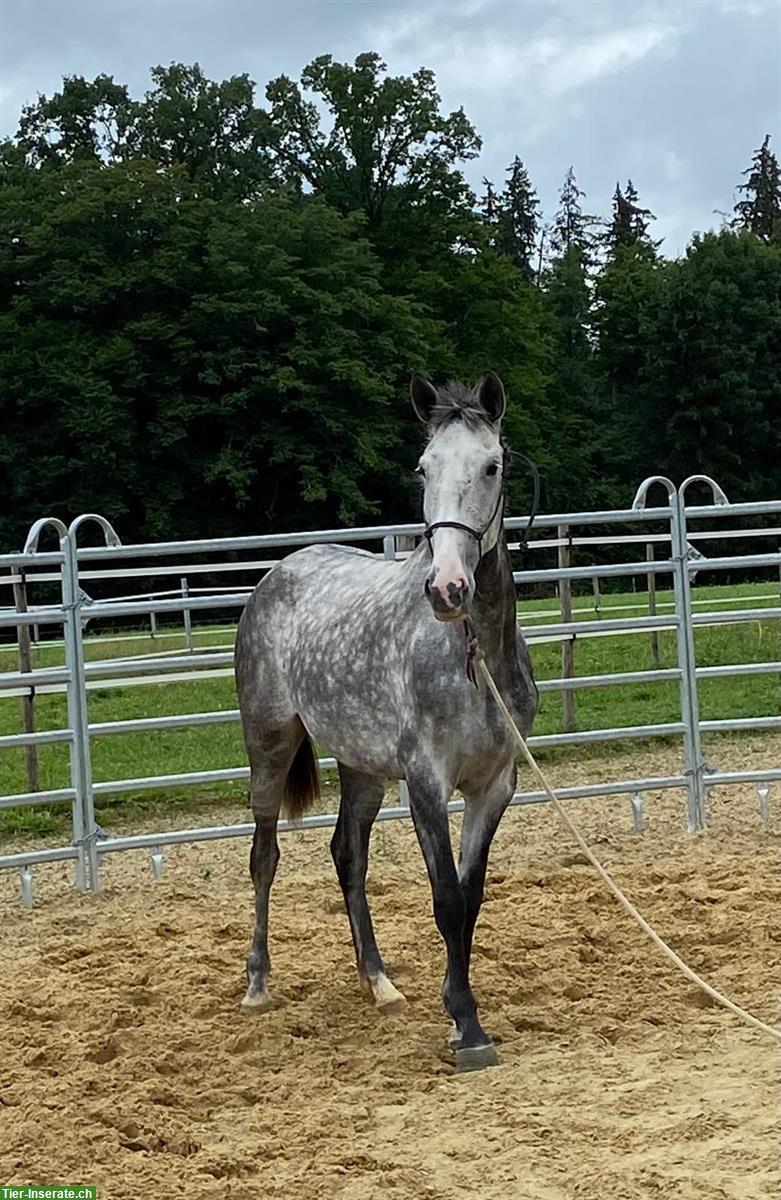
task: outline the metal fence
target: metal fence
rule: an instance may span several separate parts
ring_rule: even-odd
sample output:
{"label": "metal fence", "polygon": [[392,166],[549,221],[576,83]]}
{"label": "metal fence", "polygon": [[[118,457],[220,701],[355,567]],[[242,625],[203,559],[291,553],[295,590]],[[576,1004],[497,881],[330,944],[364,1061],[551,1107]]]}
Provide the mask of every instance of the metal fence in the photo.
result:
{"label": "metal fence", "polygon": [[[22,652],[30,629],[53,625],[63,630],[64,666],[33,669],[29,653],[20,653],[20,670],[0,673],[0,696],[31,698],[37,693],[60,692],[67,695],[67,727],[36,732],[27,716],[23,733],[0,737],[0,751],[66,742],[69,752],[69,787],[0,796],[0,809],[71,802],[72,844],[0,856],[0,868],[20,870],[23,903],[32,903],[32,865],[72,860],[78,889],[98,889],[102,857],[126,849],[149,848],[158,874],[164,845],[249,835],[255,827],[249,823],[120,837],[103,835],[95,819],[95,798],[113,794],[220,783],[248,778],[247,766],[97,782],[93,779],[91,745],[93,738],[239,721],[238,709],[90,723],[87,700],[89,688],[231,675],[231,649],[193,649],[191,614],[241,609],[250,587],[213,588],[204,596],[186,582],[197,573],[245,572],[255,580],[291,548],[322,542],[375,543],[386,558],[408,552],[423,525],[410,524],[192,541],[122,545],[110,524],[97,514],[83,514],[67,527],[55,517],[34,523],[22,553],[0,555],[0,586],[14,587],[15,606],[0,610],[0,630],[16,627]],[[781,512],[781,501],[730,504],[713,480],[695,475],[679,488],[658,475],[642,483],[630,509],[538,516],[529,549],[557,549],[559,565],[550,569],[526,568],[513,572],[517,584],[556,587],[565,619],[555,623],[523,624],[528,643],[557,642],[564,648],[562,677],[539,681],[540,692],[559,691],[566,697],[580,689],[678,681],[681,715],[675,722],[531,736],[530,747],[573,745],[660,736],[681,736],[683,752],[680,773],[656,778],[638,778],[560,789],[561,798],[629,795],[637,824],[641,821],[641,795],[646,790],[680,789],[685,792],[688,830],[705,826],[707,791],[716,785],[755,782],[765,808],[770,782],[781,779],[781,756],[766,769],[740,772],[709,771],[702,754],[702,733],[781,728],[781,716],[702,721],[699,715],[698,681],[708,678],[754,674],[781,674],[781,661],[697,667],[694,634],[696,627],[781,618],[781,599],[771,607],[696,612],[691,580],[698,570],[719,573],[772,568],[781,578],[781,551],[704,558],[692,541],[768,538],[777,546],[780,529],[762,526],[760,519]],[[675,633],[676,665],[669,668],[575,677],[567,650],[577,639],[645,633],[654,638],[667,629]],[[188,638],[185,652],[101,661],[85,661],[85,626],[96,621],[140,623],[159,614],[183,614]],[[658,576],[672,577],[673,611],[623,617],[601,617],[599,580],[641,577],[649,582],[649,597]],[[179,575],[180,591],[163,597],[148,593],[93,601],[81,585]],[[641,546],[643,559],[569,566],[573,547],[606,548]],[[599,620],[577,620],[582,613],[571,607],[570,588],[577,581],[590,581]],[[86,522],[98,523],[105,545],[79,548],[79,533]],[[56,585],[60,598],[49,604],[27,604],[30,588]],[[686,506],[687,491],[696,482],[710,489],[712,503]],[[337,814],[307,815],[295,828],[331,827]],[[611,536],[577,536],[572,530],[619,526],[633,531]],[[409,815],[403,784],[400,805],[381,809],[380,821]],[[60,541],[57,551],[40,551],[39,538],[52,529]],[[518,792],[514,804],[546,803],[544,792]],[[647,508],[648,492],[655,486],[666,490],[666,505]],[[512,533],[526,525],[526,516],[505,520],[513,550]],[[718,516],[721,527],[690,530],[691,521],[710,523]],[[724,526],[733,517],[756,522],[746,529]],[[658,542],[669,552],[658,560],[646,549]],[[228,553],[234,561],[201,561],[208,556]],[[260,551],[265,557],[236,561],[236,557]],[[323,768],[336,766],[333,759],[320,759]],[[556,530],[557,537],[538,536],[543,530]],[[460,811],[463,802],[452,801],[451,810]]]}

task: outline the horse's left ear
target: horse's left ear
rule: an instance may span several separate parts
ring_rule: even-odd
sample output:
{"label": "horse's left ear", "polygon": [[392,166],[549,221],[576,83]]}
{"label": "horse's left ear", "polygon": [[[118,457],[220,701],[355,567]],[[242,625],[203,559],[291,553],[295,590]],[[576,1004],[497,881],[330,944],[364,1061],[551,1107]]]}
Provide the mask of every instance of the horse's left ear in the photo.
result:
{"label": "horse's left ear", "polygon": [[501,380],[495,373],[489,372],[480,383],[477,390],[478,399],[489,420],[493,423],[500,421],[504,416],[506,409],[506,398],[504,388]]}

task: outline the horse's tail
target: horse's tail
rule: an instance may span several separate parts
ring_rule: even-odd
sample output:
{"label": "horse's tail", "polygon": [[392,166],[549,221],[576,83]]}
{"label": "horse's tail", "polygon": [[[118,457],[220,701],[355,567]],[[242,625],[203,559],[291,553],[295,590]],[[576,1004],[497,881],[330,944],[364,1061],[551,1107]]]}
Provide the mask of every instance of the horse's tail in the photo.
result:
{"label": "horse's tail", "polygon": [[284,813],[290,820],[298,820],[320,796],[320,783],[318,767],[311,740],[306,734],[296,753],[288,773],[284,789]]}

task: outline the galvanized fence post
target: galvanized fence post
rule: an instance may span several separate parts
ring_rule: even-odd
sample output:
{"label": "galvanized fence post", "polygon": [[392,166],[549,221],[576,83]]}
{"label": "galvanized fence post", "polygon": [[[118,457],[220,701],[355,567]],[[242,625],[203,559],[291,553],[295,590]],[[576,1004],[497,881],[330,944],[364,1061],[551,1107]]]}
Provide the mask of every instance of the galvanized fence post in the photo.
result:
{"label": "galvanized fence post", "polygon": [[120,540],[110,523],[99,514],[85,513],[73,520],[62,543],[64,553],[63,574],[63,591],[67,590],[68,599],[66,608],[69,619],[66,637],[66,660],[69,666],[68,695],[69,724],[73,732],[71,762],[74,787],[81,802],[81,827],[80,838],[73,837],[82,852],[79,860],[85,875],[85,887],[95,891],[99,890],[99,861],[97,849],[98,826],[95,817],[90,738],[84,652],[82,607],[87,598],[79,585],[78,556],[78,532],[83,522],[93,521],[99,525],[107,546],[120,546]]}
{"label": "galvanized fence post", "polygon": [[709,476],[697,473],[683,481],[677,490],[675,508],[678,545],[672,556],[680,567],[682,611],[679,634],[685,643],[686,667],[682,669],[688,683],[689,718],[687,722],[691,729],[691,764],[686,764],[691,773],[689,831],[706,828],[706,805],[708,790],[704,776],[705,762],[702,752],[693,614],[691,595],[692,572],[689,561],[703,558],[688,542],[686,510],[686,490],[692,483],[702,482],[711,489],[713,505],[720,506],[729,504],[721,487]]}
{"label": "galvanized fence post", "polygon": [[687,821],[689,833],[704,827],[705,804],[703,778],[703,761],[700,736],[698,699],[692,616],[691,591],[689,573],[685,505],[683,494],[666,476],[654,476],[645,480],[636,494],[632,507],[639,510],[644,509],[649,489],[657,483],[667,490],[670,513],[671,561],[673,565],[673,585],[676,619],[677,666],[680,672],[680,699],[687,800]]}
{"label": "galvanized fence post", "polygon": [[688,546],[684,495],[682,489],[677,489],[671,499],[672,516],[671,523],[672,559],[675,563],[674,584],[675,607],[678,620],[676,631],[679,668],[682,674],[680,683],[682,718],[685,728],[684,737],[685,774],[687,778],[687,820],[689,833],[705,827],[705,792],[703,772],[704,763],[700,736],[698,690],[696,671],[696,660],[692,619],[691,586],[688,564]]}
{"label": "galvanized fence post", "polygon": [[95,887],[97,882],[94,816],[91,829],[88,825],[86,795],[92,786],[84,666],[83,635],[76,555],[75,538],[70,532],[64,532],[59,545],[63,554],[62,577],[62,600],[64,612],[64,631],[68,724],[72,732],[70,743],[70,765],[71,785],[76,793],[73,802],[73,840],[77,853],[75,886],[81,891]]}
{"label": "galvanized fence post", "polygon": [[[75,717],[76,694],[73,684],[74,676],[73,667],[77,639],[73,631],[77,623],[76,599],[78,590],[69,556],[70,535],[63,522],[55,517],[44,517],[33,523],[28,533],[24,547],[24,554],[36,554],[40,535],[51,526],[57,533],[63,560],[60,579],[65,657],[68,722],[71,733],[69,740],[70,779],[74,795],[72,802],[72,838],[77,856],[75,860],[75,885],[80,892],[87,889],[83,792],[80,748],[77,743]],[[23,903],[32,905],[32,877],[22,881]]]}

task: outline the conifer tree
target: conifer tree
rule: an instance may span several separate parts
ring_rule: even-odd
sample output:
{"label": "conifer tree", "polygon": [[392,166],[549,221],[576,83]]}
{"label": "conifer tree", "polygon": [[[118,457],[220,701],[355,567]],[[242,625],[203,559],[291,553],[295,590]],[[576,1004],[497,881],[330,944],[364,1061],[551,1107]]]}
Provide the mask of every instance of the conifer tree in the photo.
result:
{"label": "conifer tree", "polygon": [[655,218],[654,213],[640,205],[637,191],[630,178],[623,193],[618,182],[612,200],[613,208],[611,220],[603,239],[604,244],[610,257],[614,258],[621,247],[642,247],[655,250],[658,244],[653,242],[648,233],[649,225]]}
{"label": "conifer tree", "polygon": [[778,160],[769,147],[770,137],[769,133],[752,159],[752,166],[742,173],[747,182],[738,186],[738,191],[744,193],[744,198],[734,205],[735,218],[732,223],[733,227],[746,230],[766,240],[781,240],[781,173]]}
{"label": "conifer tree", "polygon": [[553,222],[550,240],[551,246],[555,253],[560,255],[574,247],[591,260],[595,244],[594,229],[596,218],[583,212],[581,201],[585,194],[577,183],[573,168],[571,165],[566,174],[560,197],[560,205]]}
{"label": "conifer tree", "polygon": [[508,169],[508,178],[498,203],[498,249],[515,263],[530,279],[534,273],[534,262],[541,213],[537,195],[532,185],[526,167],[517,155]]}
{"label": "conifer tree", "polygon": [[558,469],[548,488],[548,505],[568,507],[573,491],[581,493],[590,486],[592,449],[596,440],[596,399],[594,385],[591,321],[592,288],[591,271],[595,257],[594,217],[583,213],[581,200],[584,195],[570,166],[561,192],[560,205],[549,233],[552,252],[543,277],[545,302],[552,324],[555,352],[549,387],[550,400],[561,433]]}
{"label": "conifer tree", "polygon": [[537,195],[523,162],[517,156],[507,169],[507,181],[499,194],[490,180],[483,178],[485,193],[480,202],[480,209],[489,231],[488,244],[497,253],[511,260],[530,280],[538,274],[536,260],[538,253],[541,212]]}
{"label": "conifer tree", "polygon": [[480,212],[486,224],[491,231],[490,243],[493,247],[495,243],[496,224],[499,202],[497,194],[493,184],[487,177],[483,177],[482,184],[486,191],[479,201]]}

